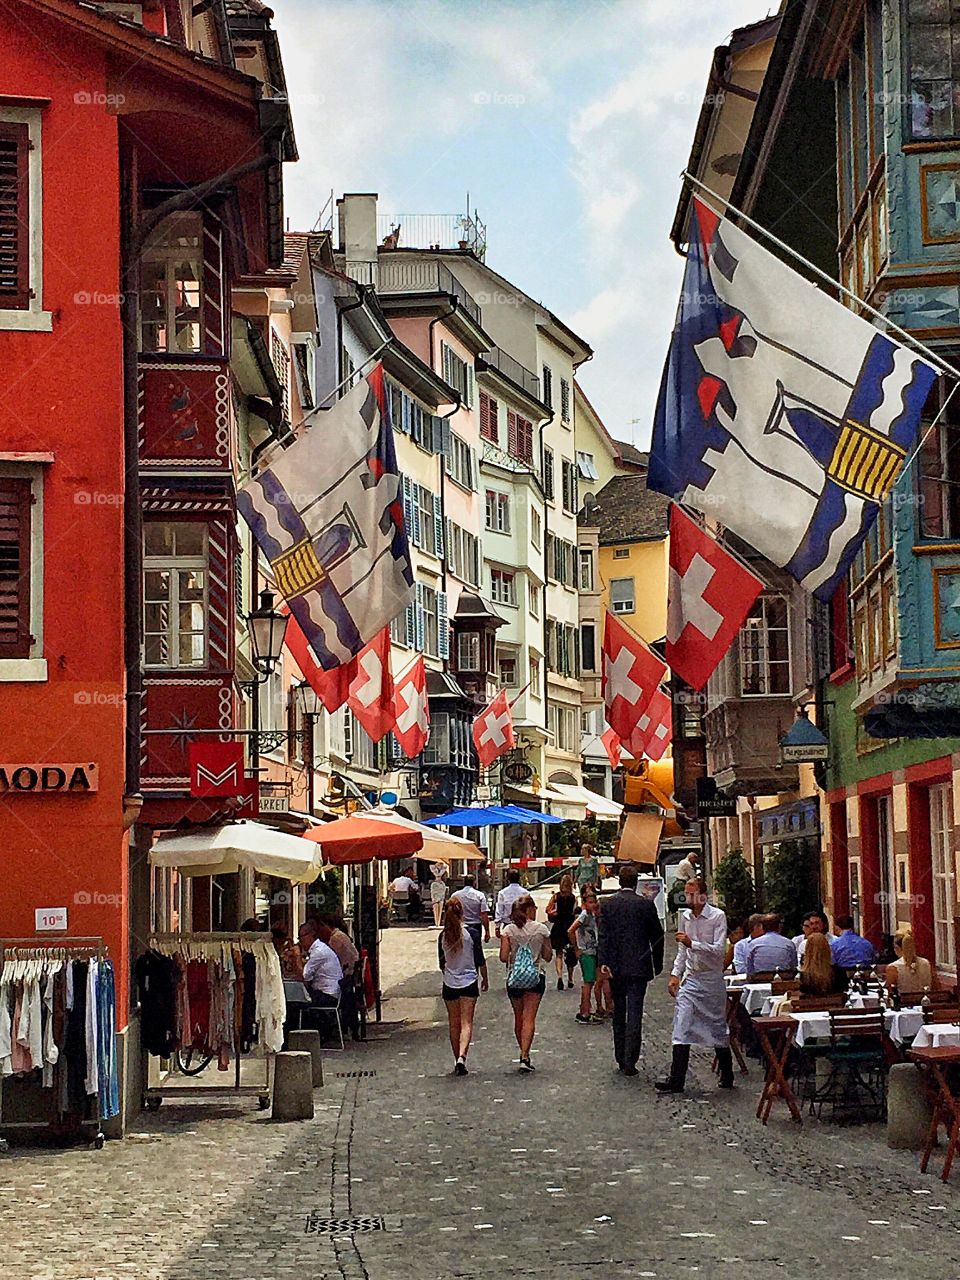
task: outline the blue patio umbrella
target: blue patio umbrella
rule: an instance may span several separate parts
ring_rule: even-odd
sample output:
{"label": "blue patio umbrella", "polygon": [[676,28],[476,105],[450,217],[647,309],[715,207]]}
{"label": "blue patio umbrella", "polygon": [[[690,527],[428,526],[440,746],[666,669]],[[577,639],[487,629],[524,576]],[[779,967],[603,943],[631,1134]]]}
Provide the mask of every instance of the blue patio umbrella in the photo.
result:
{"label": "blue patio umbrella", "polygon": [[563,820],[552,815],[543,814],[517,806],[506,805],[501,806],[473,807],[458,809],[424,820],[423,825],[431,826],[478,827],[521,824],[552,824]]}

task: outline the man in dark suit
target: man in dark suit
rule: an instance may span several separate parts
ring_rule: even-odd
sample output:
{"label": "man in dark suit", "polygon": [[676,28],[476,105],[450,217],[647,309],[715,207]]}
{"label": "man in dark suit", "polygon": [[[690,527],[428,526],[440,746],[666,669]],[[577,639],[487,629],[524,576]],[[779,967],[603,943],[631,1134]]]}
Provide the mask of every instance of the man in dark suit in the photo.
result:
{"label": "man in dark suit", "polygon": [[613,998],[613,1030],[615,1055],[619,1071],[628,1076],[636,1076],[642,1041],[642,1016],[647,983],[663,970],[664,934],[655,905],[648,897],[637,893],[638,872],[635,866],[626,864],[619,871],[620,892],[601,899],[598,960],[602,974],[610,980]]}

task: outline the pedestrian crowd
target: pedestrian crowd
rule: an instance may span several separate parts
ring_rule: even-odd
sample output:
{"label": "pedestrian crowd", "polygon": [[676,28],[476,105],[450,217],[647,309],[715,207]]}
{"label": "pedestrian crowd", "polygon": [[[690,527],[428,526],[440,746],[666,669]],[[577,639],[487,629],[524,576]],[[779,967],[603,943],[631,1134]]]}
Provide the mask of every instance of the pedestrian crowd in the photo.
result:
{"label": "pedestrian crowd", "polygon": [[[558,992],[571,989],[577,966],[582,984],[575,1022],[582,1025],[611,1020],[615,1066],[623,1076],[637,1076],[643,1047],[643,1013],[647,986],[664,968],[664,929],[654,901],[631,863],[619,868],[619,891],[600,896],[601,870],[590,846],[586,846],[574,872],[564,874],[546,907],[546,923],[537,921],[537,906],[512,869],[496,900],[493,922],[512,1010],[521,1073],[534,1072],[531,1056],[538,1013],[553,961]],[[778,914],[757,914],[732,925],[724,911],[709,901],[708,887],[691,858],[683,869],[690,872],[680,887],[675,885],[677,953],[667,983],[674,1005],[670,1070],[654,1087],[665,1095],[684,1091],[693,1046],[713,1050],[720,1089],[734,1088],[725,971],[763,979],[797,977],[801,994],[822,996],[846,991],[852,970],[877,964],[877,952],[846,914],[837,916],[832,936],[826,916],[818,909],[805,914],[800,935],[786,937]],[[438,950],[456,1074],[465,1076],[477,998],[490,986],[480,937],[491,940],[488,902],[469,876],[446,904]],[[886,984],[904,993],[937,989],[937,974],[928,960],[917,955],[911,932],[895,937],[896,960],[886,967]]]}

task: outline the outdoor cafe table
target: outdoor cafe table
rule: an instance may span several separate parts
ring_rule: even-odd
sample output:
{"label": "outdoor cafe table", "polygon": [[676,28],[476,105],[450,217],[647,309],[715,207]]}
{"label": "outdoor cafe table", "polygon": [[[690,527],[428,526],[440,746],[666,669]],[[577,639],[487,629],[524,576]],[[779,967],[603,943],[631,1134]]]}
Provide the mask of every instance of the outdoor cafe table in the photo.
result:
{"label": "outdoor cafe table", "polygon": [[797,1020],[790,1015],[775,1017],[756,1017],[753,1022],[766,1066],[765,1080],[756,1111],[757,1118],[766,1126],[774,1101],[780,1097],[786,1102],[792,1117],[798,1124],[802,1124],[802,1116],[795,1096],[787,1079],[786,1068],[791,1048],[797,1033]]}
{"label": "outdoor cafe table", "polygon": [[[922,1031],[938,1031],[939,1027],[924,1027],[920,1010],[909,1009],[900,1011],[888,1010],[884,1012],[884,1026],[891,1040],[896,1044],[902,1044]],[[793,1018],[797,1024],[795,1039],[796,1047],[802,1047],[809,1040],[830,1038],[830,1022],[829,1011],[790,1012],[784,1015]],[[957,1035],[957,1039],[949,1043],[960,1044],[960,1027],[943,1027],[946,1031],[953,1030]]]}
{"label": "outdoor cafe table", "polygon": [[746,983],[739,987],[742,993],[741,1000],[741,1007],[749,1014],[753,1016],[762,1012],[765,1001],[771,997],[772,987],[770,982],[764,983]]}
{"label": "outdoor cafe table", "polygon": [[[934,1099],[933,1113],[928,1131],[924,1153],[920,1165],[921,1172],[926,1171],[932,1150],[937,1145],[939,1125],[944,1123],[948,1132],[948,1140],[941,1176],[944,1183],[948,1180],[954,1156],[960,1137],[960,1097],[955,1091],[956,1086],[947,1069],[960,1066],[960,1046],[942,1044],[938,1046],[927,1046],[909,1050],[907,1055],[920,1069]],[[940,1024],[922,1028],[926,1031],[938,1029]]]}
{"label": "outdoor cafe table", "polygon": [[956,1023],[932,1023],[930,1024],[921,1024],[916,1033],[912,1047],[915,1049],[933,1047],[960,1046],[960,1026]]}

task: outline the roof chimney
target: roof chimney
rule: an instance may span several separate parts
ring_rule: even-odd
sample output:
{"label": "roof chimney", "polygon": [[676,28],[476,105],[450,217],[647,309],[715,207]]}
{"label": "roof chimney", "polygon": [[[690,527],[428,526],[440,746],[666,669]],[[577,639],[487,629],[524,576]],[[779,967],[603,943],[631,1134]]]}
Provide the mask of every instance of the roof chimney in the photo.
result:
{"label": "roof chimney", "polygon": [[377,286],[377,194],[358,194],[352,193],[343,195],[337,202],[339,237],[339,247],[345,258],[345,273],[360,284]]}

